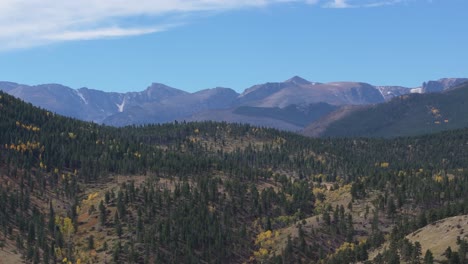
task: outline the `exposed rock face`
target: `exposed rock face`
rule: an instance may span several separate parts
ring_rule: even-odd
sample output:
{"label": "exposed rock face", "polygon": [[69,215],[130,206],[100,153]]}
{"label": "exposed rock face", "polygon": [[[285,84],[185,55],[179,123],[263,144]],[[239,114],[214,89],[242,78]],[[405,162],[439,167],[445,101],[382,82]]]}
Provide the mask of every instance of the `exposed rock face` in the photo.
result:
{"label": "exposed rock face", "polygon": [[429,81],[424,83],[422,87],[422,92],[424,93],[439,92],[444,91],[468,81],[468,79],[464,78],[444,78],[436,81]]}

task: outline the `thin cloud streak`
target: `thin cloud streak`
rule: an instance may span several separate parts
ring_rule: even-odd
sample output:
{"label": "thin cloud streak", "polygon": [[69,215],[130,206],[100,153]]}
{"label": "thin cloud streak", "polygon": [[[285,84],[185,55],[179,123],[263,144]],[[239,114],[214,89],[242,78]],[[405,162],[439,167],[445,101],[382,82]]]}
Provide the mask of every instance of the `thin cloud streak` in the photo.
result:
{"label": "thin cloud streak", "polygon": [[364,2],[366,1],[348,0],[331,0],[323,5],[323,7],[328,8],[365,8],[380,7],[394,5],[407,1],[408,0],[375,0]]}
{"label": "thin cloud streak", "polygon": [[116,27],[108,28],[102,28],[94,30],[74,31],[68,31],[50,35],[45,36],[42,38],[46,40],[57,41],[64,41],[83,40],[87,40],[107,38],[112,38],[130,36],[134,36],[154,33],[161,32],[165,31],[174,26],[168,25],[156,28],[120,28]]}

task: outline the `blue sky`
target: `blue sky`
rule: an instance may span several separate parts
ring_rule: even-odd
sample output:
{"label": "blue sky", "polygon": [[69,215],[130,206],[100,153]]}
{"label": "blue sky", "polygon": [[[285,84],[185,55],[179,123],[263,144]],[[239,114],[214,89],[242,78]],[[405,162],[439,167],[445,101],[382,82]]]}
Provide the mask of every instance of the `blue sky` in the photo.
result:
{"label": "blue sky", "polygon": [[75,88],[86,87],[108,91],[141,91],[153,82],[160,82],[183,90],[194,91],[218,86],[227,87],[240,91],[255,84],[271,81],[283,81],[297,74],[311,81],[362,81],[377,85],[403,85],[414,87],[425,81],[445,77],[468,77],[468,40],[466,16],[468,1],[464,0],[239,0],[142,0],[128,1],[124,0],[78,1],[32,0],[28,1],[2,0],[0,6],[0,80],[29,84],[60,83]]}

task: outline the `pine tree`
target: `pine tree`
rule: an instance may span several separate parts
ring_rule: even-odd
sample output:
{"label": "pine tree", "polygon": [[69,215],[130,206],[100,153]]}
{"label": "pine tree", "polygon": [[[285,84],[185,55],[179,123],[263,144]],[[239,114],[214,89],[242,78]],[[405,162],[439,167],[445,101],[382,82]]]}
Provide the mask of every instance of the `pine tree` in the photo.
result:
{"label": "pine tree", "polygon": [[434,262],[434,258],[432,252],[429,250],[427,250],[424,257],[424,264],[433,264]]}
{"label": "pine tree", "polygon": [[104,226],[106,224],[106,220],[107,216],[106,207],[105,207],[103,202],[102,199],[99,205],[99,210],[100,214],[99,217],[101,225]]}

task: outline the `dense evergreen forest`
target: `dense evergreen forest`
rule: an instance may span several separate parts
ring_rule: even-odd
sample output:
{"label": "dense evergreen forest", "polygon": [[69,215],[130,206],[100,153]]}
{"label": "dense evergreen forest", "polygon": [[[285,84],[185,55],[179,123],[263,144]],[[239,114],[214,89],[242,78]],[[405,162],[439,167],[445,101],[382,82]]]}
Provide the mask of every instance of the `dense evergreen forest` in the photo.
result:
{"label": "dense evergreen forest", "polygon": [[370,137],[379,137],[412,136],[449,130],[463,128],[468,126],[468,121],[465,114],[468,110],[468,106],[466,102],[468,99],[468,83],[465,82],[441,93],[410,94],[396,97],[388,102],[358,109],[346,116],[330,124],[320,136],[341,137],[361,136]]}
{"label": "dense evergreen forest", "polygon": [[[406,235],[435,221],[451,216],[468,214],[468,129],[455,130],[433,135],[391,139],[344,138],[312,139],[290,133],[246,125],[210,122],[182,123],[116,128],[66,118],[22,102],[4,93],[0,93],[0,246],[18,254],[28,263],[351,263],[360,261],[374,263],[398,263],[405,260],[414,263],[433,263],[432,251],[422,252],[421,245],[407,241]],[[458,239],[459,248],[450,248],[442,261],[449,263],[466,263],[467,238],[462,235]],[[389,247],[370,260],[369,252],[388,242]],[[338,198],[348,195],[347,203]],[[332,195],[343,194],[335,200]]]}

